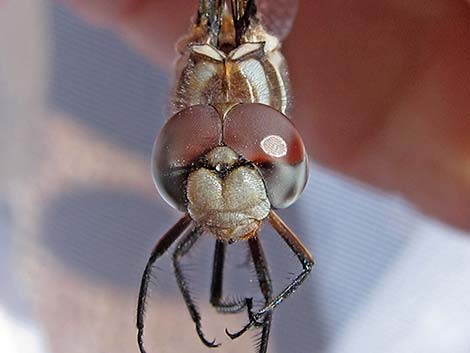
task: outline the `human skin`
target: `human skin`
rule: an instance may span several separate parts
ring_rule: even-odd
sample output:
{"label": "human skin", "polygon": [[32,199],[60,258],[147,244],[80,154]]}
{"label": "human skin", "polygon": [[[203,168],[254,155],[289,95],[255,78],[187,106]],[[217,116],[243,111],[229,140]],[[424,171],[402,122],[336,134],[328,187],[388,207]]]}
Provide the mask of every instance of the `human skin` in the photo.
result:
{"label": "human skin", "polygon": [[[387,191],[401,195],[425,213],[460,228],[470,231],[470,2],[463,0],[382,0],[330,0],[325,1],[302,1],[292,30],[284,45],[284,51],[288,59],[293,86],[295,107],[293,117],[304,138],[311,157],[318,162],[356,179]],[[86,18],[96,24],[109,27],[118,32],[130,43],[153,61],[170,72],[175,55],[174,44],[180,35],[187,31],[190,17],[194,15],[197,1],[179,0],[63,0]],[[278,3],[295,5],[295,1],[278,0],[270,4]]]}

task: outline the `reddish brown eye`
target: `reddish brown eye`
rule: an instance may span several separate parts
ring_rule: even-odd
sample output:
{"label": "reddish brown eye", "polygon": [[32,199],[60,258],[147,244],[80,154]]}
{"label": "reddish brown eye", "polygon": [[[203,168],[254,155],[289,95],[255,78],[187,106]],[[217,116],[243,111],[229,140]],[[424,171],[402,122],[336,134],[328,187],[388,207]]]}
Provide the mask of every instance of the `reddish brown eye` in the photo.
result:
{"label": "reddish brown eye", "polygon": [[169,204],[178,209],[185,210],[185,202],[184,189],[185,181],[192,163],[199,159],[204,153],[218,145],[221,141],[222,131],[222,127],[218,112],[212,107],[208,105],[196,105],[183,110],[171,117],[165,124],[155,142],[152,155],[152,170],[154,181],[161,195]]}
{"label": "reddish brown eye", "polygon": [[259,169],[263,176],[272,205],[277,208],[287,207],[297,199],[305,186],[308,176],[307,158],[301,137],[289,119],[283,114],[271,107],[260,104],[241,104],[234,107],[226,116],[223,129],[224,143],[236,151],[246,159],[254,163]]}

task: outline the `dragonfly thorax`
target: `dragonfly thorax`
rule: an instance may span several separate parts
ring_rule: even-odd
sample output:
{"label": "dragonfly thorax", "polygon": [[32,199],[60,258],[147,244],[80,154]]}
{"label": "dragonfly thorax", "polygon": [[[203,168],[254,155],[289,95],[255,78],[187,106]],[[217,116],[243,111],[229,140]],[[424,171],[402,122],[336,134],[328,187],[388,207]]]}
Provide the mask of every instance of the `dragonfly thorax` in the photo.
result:
{"label": "dragonfly thorax", "polygon": [[177,62],[172,103],[172,111],[176,113],[191,106],[199,104],[219,105],[229,103],[259,103],[271,106],[285,115],[289,109],[290,100],[288,75],[286,62],[281,52],[281,46],[279,40],[265,31],[264,27],[256,19],[242,26],[244,30],[234,31],[235,23],[223,16],[220,23],[220,27],[214,32],[207,22],[202,19],[193,29],[190,35],[182,39],[178,46],[180,56]]}

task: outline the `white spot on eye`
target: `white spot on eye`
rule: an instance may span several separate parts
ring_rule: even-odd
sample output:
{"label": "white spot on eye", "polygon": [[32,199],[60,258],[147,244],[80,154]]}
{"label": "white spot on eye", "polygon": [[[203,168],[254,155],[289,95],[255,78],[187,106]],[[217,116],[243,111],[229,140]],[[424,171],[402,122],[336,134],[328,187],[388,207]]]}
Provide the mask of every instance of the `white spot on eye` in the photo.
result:
{"label": "white spot on eye", "polygon": [[269,155],[275,157],[281,157],[286,155],[287,153],[287,145],[283,138],[277,135],[269,135],[264,138],[260,143],[260,145],[264,152]]}

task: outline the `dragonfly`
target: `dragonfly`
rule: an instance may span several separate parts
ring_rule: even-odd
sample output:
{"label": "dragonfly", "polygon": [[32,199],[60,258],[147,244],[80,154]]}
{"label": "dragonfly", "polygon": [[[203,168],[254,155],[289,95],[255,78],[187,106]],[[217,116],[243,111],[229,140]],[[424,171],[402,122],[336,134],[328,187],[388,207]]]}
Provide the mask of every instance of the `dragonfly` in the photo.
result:
{"label": "dragonfly", "polygon": [[[176,44],[180,55],[176,64],[175,83],[171,103],[173,115],[165,124],[155,142],[152,154],[152,174],[158,191],[167,203],[184,214],[159,240],[151,253],[142,275],[137,307],[137,341],[141,353],[146,353],[144,346],[144,318],[149,284],[155,262],[175,244],[172,258],[176,280],[200,340],[207,346],[213,348],[221,345],[206,338],[202,328],[202,319],[193,299],[181,262],[201,237],[208,235],[215,238],[210,302],[218,312],[228,314],[247,311],[248,322],[236,332],[224,331],[232,339],[236,339],[251,329],[261,330],[257,353],[266,353],[274,310],[302,284],[311,272],[314,262],[312,255],[274,210],[288,207],[296,201],[305,187],[308,177],[308,159],[301,136],[288,117],[291,106],[290,88],[286,61],[281,52],[280,37],[268,32],[260,18],[255,0],[200,0],[191,31]],[[224,264],[228,245],[241,241],[247,242],[264,302],[260,309],[255,310],[252,297],[228,299],[223,294]],[[299,260],[303,270],[281,291],[274,294],[269,269],[260,239],[260,226],[268,222]]]}

